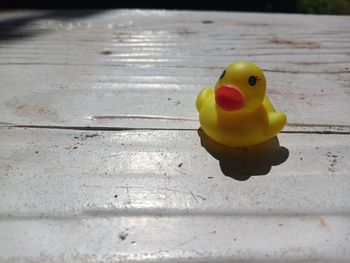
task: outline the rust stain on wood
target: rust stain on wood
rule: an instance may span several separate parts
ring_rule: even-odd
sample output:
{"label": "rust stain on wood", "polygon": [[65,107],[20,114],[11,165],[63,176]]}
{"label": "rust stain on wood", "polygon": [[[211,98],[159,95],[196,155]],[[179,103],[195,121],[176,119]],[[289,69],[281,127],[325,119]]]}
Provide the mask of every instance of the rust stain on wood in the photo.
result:
{"label": "rust stain on wood", "polygon": [[49,117],[55,119],[53,120],[58,120],[58,118],[57,113],[52,111],[48,106],[44,105],[39,105],[35,104],[31,105],[26,103],[22,100],[21,101],[19,100],[15,97],[13,97],[13,98],[3,103],[13,111],[19,116],[26,116]]}
{"label": "rust stain on wood", "polygon": [[322,218],[320,218],[319,222],[320,226],[324,228],[328,228],[326,223],[324,219]]}

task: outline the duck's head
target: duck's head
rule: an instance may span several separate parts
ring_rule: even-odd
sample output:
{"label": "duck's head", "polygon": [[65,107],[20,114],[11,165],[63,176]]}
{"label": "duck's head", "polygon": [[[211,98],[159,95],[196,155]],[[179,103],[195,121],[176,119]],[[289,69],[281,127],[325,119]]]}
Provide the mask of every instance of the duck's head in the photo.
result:
{"label": "duck's head", "polygon": [[252,111],[258,107],[262,102],[264,98],[266,90],[266,80],[262,70],[254,64],[249,62],[237,62],[227,66],[221,75],[215,86],[215,98],[217,106],[222,110],[226,112],[246,112]]}

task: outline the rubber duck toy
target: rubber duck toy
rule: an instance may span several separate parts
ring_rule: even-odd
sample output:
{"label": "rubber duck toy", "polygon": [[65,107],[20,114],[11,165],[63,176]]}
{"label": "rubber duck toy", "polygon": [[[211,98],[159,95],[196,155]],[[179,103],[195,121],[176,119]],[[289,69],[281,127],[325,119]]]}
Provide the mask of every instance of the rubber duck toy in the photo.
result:
{"label": "rubber duck toy", "polygon": [[209,87],[203,88],[197,96],[196,107],[199,113],[199,118],[201,126],[205,133],[213,140],[221,144],[232,147],[238,147],[254,145],[262,143],[276,136],[286,124],[287,116],[283,113],[277,112],[267,96],[265,95],[266,89],[266,80],[263,72],[259,67],[252,63],[248,62],[237,62],[227,66],[221,75],[215,86],[214,90]]}

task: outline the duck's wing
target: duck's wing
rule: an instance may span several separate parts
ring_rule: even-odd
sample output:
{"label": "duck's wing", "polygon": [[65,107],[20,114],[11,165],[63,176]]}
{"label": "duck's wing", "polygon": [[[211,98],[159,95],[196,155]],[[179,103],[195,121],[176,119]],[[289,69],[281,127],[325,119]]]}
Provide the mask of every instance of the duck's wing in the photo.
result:
{"label": "duck's wing", "polygon": [[265,96],[263,101],[263,105],[267,112],[276,112],[276,110],[272,104],[269,98],[267,97],[269,96]]}
{"label": "duck's wing", "polygon": [[200,111],[202,107],[205,103],[206,101],[214,92],[210,87],[206,87],[201,90],[197,97],[196,104],[197,111],[200,112]]}
{"label": "duck's wing", "polygon": [[268,115],[269,127],[271,129],[272,133],[277,134],[285,126],[287,119],[286,113],[276,112],[276,110],[267,96],[265,96],[263,103]]}
{"label": "duck's wing", "polygon": [[283,128],[285,125],[287,121],[287,117],[285,113],[277,112],[270,112],[268,116],[269,126],[270,130],[275,134],[279,133]]}

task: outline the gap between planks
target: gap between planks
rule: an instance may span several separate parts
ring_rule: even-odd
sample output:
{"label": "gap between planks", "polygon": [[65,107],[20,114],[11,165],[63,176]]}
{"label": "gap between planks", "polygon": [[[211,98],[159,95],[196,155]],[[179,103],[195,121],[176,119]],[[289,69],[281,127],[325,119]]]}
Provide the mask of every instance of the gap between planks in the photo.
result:
{"label": "gap between planks", "polygon": [[[204,67],[199,66],[171,65],[167,65],[145,64],[137,64],[137,62],[132,62],[128,64],[101,64],[83,63],[85,64],[77,63],[43,63],[37,62],[39,63],[27,62],[15,62],[13,63],[9,62],[4,63],[0,63],[1,66],[12,65],[23,66],[21,65],[42,66],[96,66],[115,67],[119,67],[123,68],[127,67],[134,68],[179,68],[184,69],[189,68],[194,69],[192,68],[199,69],[214,69],[221,70],[223,67],[211,66],[212,67],[202,66]],[[325,71],[310,71],[302,70],[304,71],[290,70],[268,69],[263,69],[264,72],[272,72],[283,73],[298,74],[302,73],[311,74],[325,74],[330,75],[345,74],[350,73],[349,70]],[[348,63],[347,61],[343,63]],[[323,64],[328,64],[327,62]]]}
{"label": "gap between planks", "polygon": [[[138,130],[163,131],[195,131],[202,128],[160,128],[138,127],[139,128],[131,127],[119,127],[97,126],[67,126],[45,125],[15,125],[4,123],[0,125],[0,129],[3,128],[17,128],[40,129],[51,129],[74,130],[99,131],[127,131]],[[350,125],[322,125],[306,124],[288,123],[285,129],[281,131],[281,133],[290,134],[325,134],[346,135],[350,135]]]}

